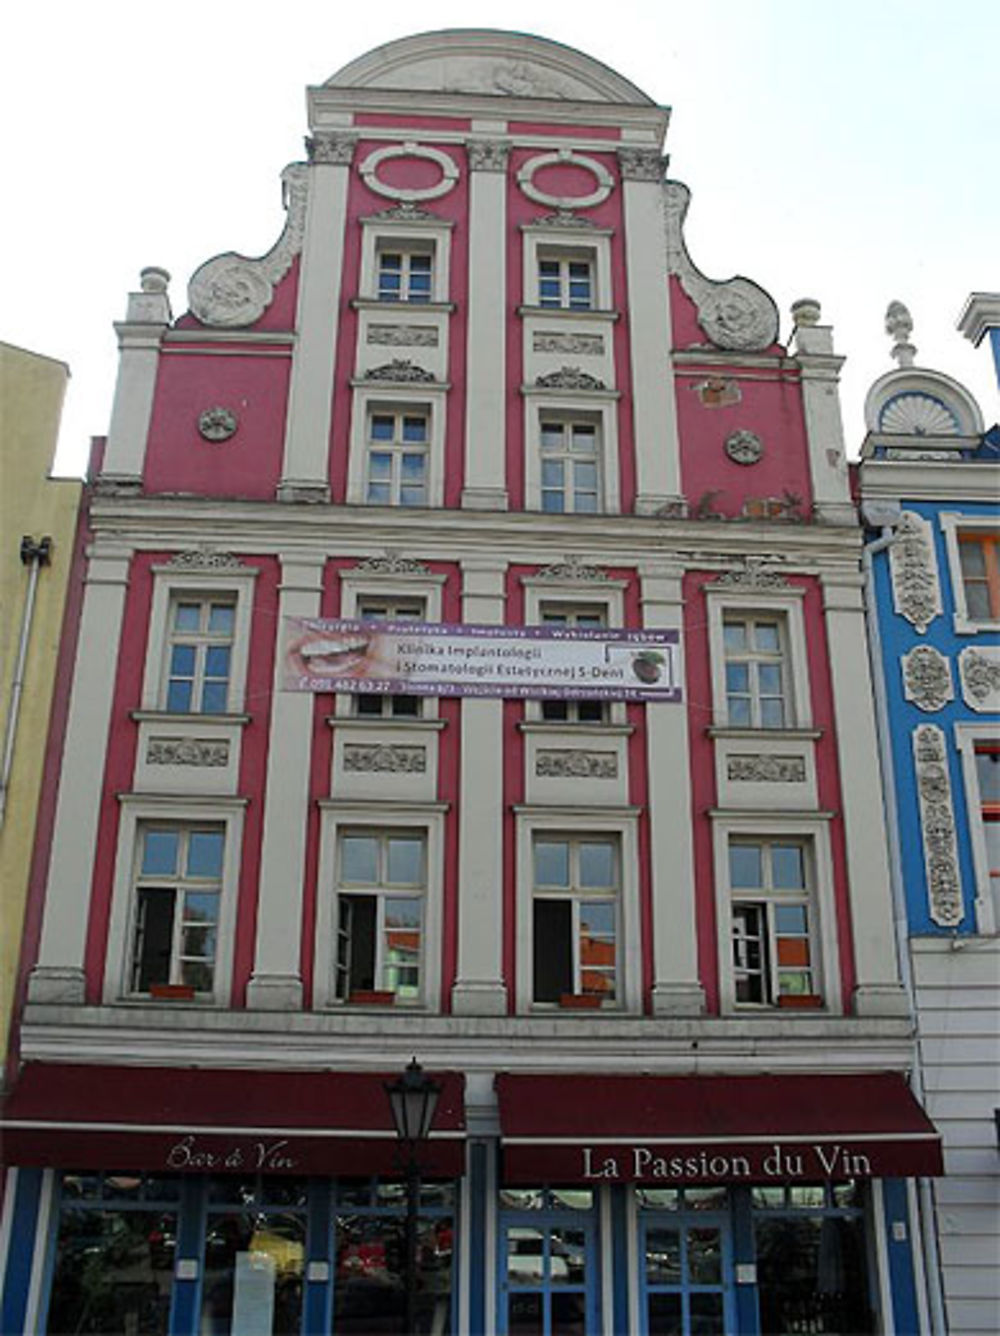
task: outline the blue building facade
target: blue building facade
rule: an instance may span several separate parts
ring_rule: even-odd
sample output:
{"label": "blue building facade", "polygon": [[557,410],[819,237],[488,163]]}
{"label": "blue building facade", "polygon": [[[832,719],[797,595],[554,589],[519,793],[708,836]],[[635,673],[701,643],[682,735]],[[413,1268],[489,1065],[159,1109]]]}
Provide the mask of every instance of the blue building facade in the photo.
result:
{"label": "blue building facade", "polygon": [[915,366],[909,313],[894,302],[886,317],[897,367],[876,381],[868,394],[860,479],[872,650],[901,947],[917,1025],[917,1082],[925,1106],[944,1136],[946,1176],[922,1187],[927,1225],[924,1254],[932,1329],[956,1333],[996,1332],[1000,1320],[1000,1185],[996,1114],[1000,1101],[997,1029],[1000,1010],[1000,523],[997,509],[1000,432],[985,428],[980,408],[966,389],[946,375]]}

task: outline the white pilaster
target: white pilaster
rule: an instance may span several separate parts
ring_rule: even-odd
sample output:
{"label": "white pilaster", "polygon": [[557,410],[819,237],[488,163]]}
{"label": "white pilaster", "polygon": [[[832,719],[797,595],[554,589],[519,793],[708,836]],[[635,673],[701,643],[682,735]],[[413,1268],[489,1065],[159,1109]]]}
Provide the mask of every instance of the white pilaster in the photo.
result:
{"label": "white pilaster", "polygon": [[332,134],[319,137],[315,144],[300,265],[296,327],[297,336],[292,363],[286,424],[282,478],[278,487],[278,500],[329,499],[329,460],[336,339],[339,327],[340,297],[350,165],[356,141],[353,136]]}
{"label": "white pilaster", "polygon": [[38,960],[29,979],[29,1001],[41,1003],[84,1003],[84,961],[91,886],[103,788],[104,760],[107,752],[131,548],[97,539],[90,552],[62,761]]}
{"label": "white pilaster", "polygon": [[506,430],[506,235],[507,145],[493,141],[471,141],[468,146],[469,175],[469,259],[466,382],[465,471],[462,505],[469,509],[507,509],[505,462]]}
{"label": "white pilaster", "polygon": [[[457,1014],[501,1015],[507,1012],[507,994],[502,975],[503,901],[503,700],[464,698],[461,707],[461,769],[463,793],[459,833],[458,969],[452,996],[453,1011]],[[502,625],[504,618],[506,564],[484,559],[463,560],[463,621],[473,623]]]}
{"label": "white pilaster", "polygon": [[282,555],[282,580],[279,588],[278,651],[276,656],[264,806],[264,831],[258,888],[257,931],[254,970],[247,989],[247,1006],[264,1010],[294,1010],[302,1007],[301,952],[301,929],[314,705],[314,695],[281,690],[284,617],[318,617],[326,555],[318,552]]}
{"label": "white pilaster", "polygon": [[822,577],[846,845],[846,858],[856,980],[853,1011],[860,1016],[899,1016],[907,1013],[907,1000],[899,976],[890,891],[887,838],[878,767],[871,760],[878,755],[873,698],[866,647],[861,575],[839,573]]}
{"label": "white pilaster", "polygon": [[[654,1014],[699,1015],[704,1009],[704,995],[698,976],[687,708],[683,705],[649,704],[646,708],[646,719],[651,859],[653,952],[654,964],[653,1004]],[[651,562],[639,566],[642,588],[643,625],[648,628],[682,630],[681,569]]]}
{"label": "white pilaster", "polygon": [[814,503],[818,518],[833,523],[856,524],[855,510],[851,499],[839,395],[839,374],[845,359],[834,354],[832,327],[818,324],[820,309],[818,303],[805,299],[792,305],[792,311],[796,321],[792,350],[801,368],[802,392]]}
{"label": "white pilaster", "polygon": [[674,383],[670,357],[671,333],[663,197],[664,160],[656,150],[629,149],[619,151],[624,197],[625,245],[637,485],[635,512],[648,515],[680,500],[680,459]]}
{"label": "white pilaster", "polygon": [[101,479],[103,483],[137,490],[140,486],[152,409],[161,340],[172,318],[167,291],[169,276],[164,270],[148,267],[141,273],[141,291],[129,293],[126,321],[115,324],[120,350],[120,359],[108,435],[102,464]]}

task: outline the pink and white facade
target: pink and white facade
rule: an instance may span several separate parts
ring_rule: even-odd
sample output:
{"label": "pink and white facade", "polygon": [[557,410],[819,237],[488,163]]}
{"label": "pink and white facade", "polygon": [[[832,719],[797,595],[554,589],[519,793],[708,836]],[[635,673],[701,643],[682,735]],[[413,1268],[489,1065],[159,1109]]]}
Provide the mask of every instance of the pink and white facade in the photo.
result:
{"label": "pink and white facade", "polygon": [[[249,1146],[281,1132],[282,1157],[251,1168],[303,1180],[297,1302],[267,1330],[355,1331],[343,1256],[347,1184],[392,1173],[388,1112],[371,1093],[415,1053],[449,1092],[430,1154],[450,1214],[427,1331],[758,1331],[806,1312],[767,1255],[776,1230],[827,1229],[845,1240],[840,1275],[812,1300],[823,1320],[875,1332],[925,1329],[914,1174],[935,1172],[937,1141],[904,1087],[913,1041],[897,960],[861,590],[861,543],[844,456],[832,335],[814,301],[797,302],[787,347],[770,297],[748,279],[706,280],[684,247],[687,189],[664,178],[667,113],[619,75],[580,53],[522,35],[461,31],[408,39],[370,53],[309,93],[309,160],[284,170],[285,230],[266,257],[216,256],[191,278],[187,313],[173,320],[163,270],[146,270],[121,325],[119,385],[92,499],[89,555],[58,784],[48,796],[51,833],[25,947],[18,1078],[8,1113],[8,1232],[32,1243],[27,1262],[11,1249],[5,1304],[31,1330],[54,1332],[75,1291],[69,1243],[90,1173],[110,1201],[123,1182],[179,1173],[179,1205],[156,1200],[176,1239],[151,1272],[142,1331],[238,1331],[240,1258],[268,1250],[245,1240],[223,1263],[212,1255],[212,1179],[248,1169]],[[672,632],[681,652],[681,701],[285,691],[284,619],[345,619],[498,628]],[[220,1326],[206,1327],[211,1285],[228,1268],[237,1278]],[[370,1220],[384,1250],[397,1222],[374,1187]],[[152,1092],[175,1088],[192,1102],[158,1121]],[[279,1314],[285,1262],[272,1264],[271,1304]],[[689,1217],[714,1234],[700,1263]],[[105,1113],[88,1112],[88,1074]]]}

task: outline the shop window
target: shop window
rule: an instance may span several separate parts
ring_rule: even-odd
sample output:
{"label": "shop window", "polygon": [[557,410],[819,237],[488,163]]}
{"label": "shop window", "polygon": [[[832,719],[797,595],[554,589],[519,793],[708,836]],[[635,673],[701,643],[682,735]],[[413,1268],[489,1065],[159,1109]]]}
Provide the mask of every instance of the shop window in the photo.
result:
{"label": "shop window", "polygon": [[428,504],[429,415],[421,410],[372,410],[368,413],[365,494],[366,501],[371,504],[399,506],[424,506]]}
{"label": "shop window", "polygon": [[377,296],[379,301],[386,302],[428,303],[433,299],[433,251],[426,248],[404,247],[390,244],[377,247]]}
{"label": "shop window", "polygon": [[[406,1185],[399,1180],[341,1179],[336,1186],[333,1226],[334,1232],[333,1331],[344,1336],[375,1332],[402,1332],[405,1309],[405,1229]],[[452,1183],[421,1182],[416,1239],[417,1277],[415,1331],[439,1334],[453,1330],[452,1307],[455,1201]]]}
{"label": "shop window", "polygon": [[729,845],[729,885],[731,897],[732,961],[736,1005],[776,1006],[819,1005],[812,937],[808,850],[802,843],[793,841],[733,839]]}
{"label": "shop window", "polygon": [[423,979],[424,906],[427,880],[426,833],[412,830],[373,831],[342,830],[338,843],[338,890],[335,965],[335,996],[342,1001],[414,1003],[421,1001]]}
{"label": "shop window", "polygon": [[[547,699],[540,702],[541,719],[552,722],[585,723],[601,723],[607,719],[609,711],[608,703],[600,700],[575,700]],[[607,625],[604,607],[577,605],[544,604],[541,609],[541,625],[586,628],[601,627]]]}
{"label": "shop window", "polygon": [[[421,717],[422,701],[419,696],[403,694],[356,693],[353,698],[356,713],[359,717],[390,719],[413,719]],[[372,598],[362,597],[358,602],[356,615],[360,619],[368,621],[422,621],[425,615],[425,605],[422,599],[410,599]]]}
{"label": "shop window", "polygon": [[63,1336],[68,1332],[119,1336],[126,1331],[148,1336],[165,1336],[168,1331],[179,1216],[180,1180],[171,1176],[108,1172],[87,1174],[64,1173],[59,1186],[55,1255],[44,1330],[50,1336]]}
{"label": "shop window", "polygon": [[504,1189],[500,1193],[500,1258],[498,1332],[503,1336],[531,1333],[544,1336],[597,1331],[597,1303],[599,1291],[599,1269],[596,1245],[596,1226],[593,1193],[587,1190],[537,1188]]}
{"label": "shop window", "polygon": [[600,440],[599,423],[595,420],[543,415],[540,421],[541,510],[548,513],[597,513],[602,507]]}
{"label": "shop window", "polygon": [[878,1330],[866,1239],[865,1218],[859,1189],[851,1182],[751,1189],[757,1265],[758,1294],[762,1332],[850,1332],[854,1336],[868,1336]]}
{"label": "shop window", "polygon": [[595,305],[595,283],[593,258],[584,254],[562,253],[547,251],[539,253],[537,281],[538,291],[538,303],[541,307],[577,310],[592,310]]}
{"label": "shop window", "polygon": [[291,1336],[301,1330],[307,1215],[307,1183],[305,1179],[226,1176],[209,1178],[201,1293],[201,1331],[217,1336],[238,1336],[251,1330]]}
{"label": "shop window", "polygon": [[134,923],[129,991],[134,994],[152,994],[169,989],[190,990],[191,995],[209,995],[214,991],[225,838],[224,828],[217,826],[146,825],[140,828],[134,896]]}
{"label": "shop window", "polygon": [[620,871],[619,845],[615,838],[537,834],[533,844],[533,1002],[566,1004],[571,998],[588,999],[595,1006],[615,1003],[618,993],[618,934]]}
{"label": "shop window", "polygon": [[228,596],[208,596],[200,597],[178,594],[170,602],[163,706],[168,712],[218,714],[228,712],[236,608],[234,599]]}
{"label": "shop window", "polygon": [[727,614],[723,621],[727,721],[730,727],[783,728],[787,722],[785,678],[787,673],[782,624],[778,618]]}

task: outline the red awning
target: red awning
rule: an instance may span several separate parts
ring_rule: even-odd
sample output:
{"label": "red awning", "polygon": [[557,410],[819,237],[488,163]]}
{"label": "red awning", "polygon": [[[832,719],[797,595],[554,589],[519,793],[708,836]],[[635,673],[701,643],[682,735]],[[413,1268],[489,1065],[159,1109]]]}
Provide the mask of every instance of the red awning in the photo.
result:
{"label": "red awning", "polygon": [[[292,1174],[391,1174],[397,1169],[397,1141],[383,1084],[400,1074],[159,1068],[31,1063],[22,1070],[5,1104],[0,1123],[4,1162],[11,1165],[201,1172],[262,1172]],[[464,1172],[464,1079],[459,1073],[432,1073],[442,1088],[431,1138],[419,1157],[423,1173],[449,1177]]]}
{"label": "red awning", "polygon": [[937,1176],[943,1172],[940,1137],[899,1073],[868,1073],[853,1075],[646,1076],[500,1075],[496,1078],[504,1156],[504,1181],[511,1183],[615,1181],[667,1186],[673,1183],[774,1182],[880,1177]]}

